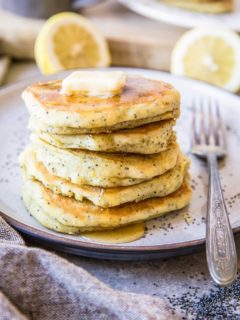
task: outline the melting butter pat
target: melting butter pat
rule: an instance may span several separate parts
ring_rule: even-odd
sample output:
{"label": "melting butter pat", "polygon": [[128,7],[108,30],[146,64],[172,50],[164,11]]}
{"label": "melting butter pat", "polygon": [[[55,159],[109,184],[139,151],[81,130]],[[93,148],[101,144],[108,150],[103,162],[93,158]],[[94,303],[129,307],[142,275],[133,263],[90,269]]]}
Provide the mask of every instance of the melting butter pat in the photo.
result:
{"label": "melting butter pat", "polygon": [[77,95],[98,96],[109,97],[120,94],[122,91],[126,81],[126,74],[121,71],[113,71],[109,72],[99,71],[76,71],[72,73],[62,81],[62,88],[61,93],[67,95]]}

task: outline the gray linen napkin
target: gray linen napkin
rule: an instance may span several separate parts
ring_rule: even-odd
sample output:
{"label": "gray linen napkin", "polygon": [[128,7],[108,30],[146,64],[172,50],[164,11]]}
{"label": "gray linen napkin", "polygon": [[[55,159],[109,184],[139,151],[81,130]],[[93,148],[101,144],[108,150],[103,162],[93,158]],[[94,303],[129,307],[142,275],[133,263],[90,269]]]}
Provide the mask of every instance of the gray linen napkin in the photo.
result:
{"label": "gray linen napkin", "polygon": [[36,248],[27,247],[19,234],[13,229],[0,217],[0,320],[23,320],[27,319],[48,320],[52,319],[57,320],[67,319],[96,320],[146,320],[176,319],[169,311],[166,303],[161,299],[139,294],[127,293],[114,290],[98,280],[83,269],[74,265],[66,260],[44,250]]}

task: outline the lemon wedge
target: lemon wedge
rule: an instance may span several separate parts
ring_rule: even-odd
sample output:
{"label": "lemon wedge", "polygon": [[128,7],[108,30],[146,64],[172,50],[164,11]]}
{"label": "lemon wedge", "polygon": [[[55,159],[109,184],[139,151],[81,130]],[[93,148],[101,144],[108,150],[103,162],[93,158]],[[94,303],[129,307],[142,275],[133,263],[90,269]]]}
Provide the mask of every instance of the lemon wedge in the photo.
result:
{"label": "lemon wedge", "polygon": [[87,19],[76,13],[64,12],[53,16],[46,21],[39,33],[35,43],[35,59],[40,71],[44,74],[49,74],[68,69],[91,67],[104,67],[109,66],[111,60],[109,50],[105,39],[91,23]]}
{"label": "lemon wedge", "polygon": [[204,81],[224,88],[230,91],[235,92],[240,89],[240,37],[234,32],[218,26],[210,26],[208,27],[200,27],[187,32],[178,40],[173,50],[171,58],[171,72],[178,75],[182,75]]}

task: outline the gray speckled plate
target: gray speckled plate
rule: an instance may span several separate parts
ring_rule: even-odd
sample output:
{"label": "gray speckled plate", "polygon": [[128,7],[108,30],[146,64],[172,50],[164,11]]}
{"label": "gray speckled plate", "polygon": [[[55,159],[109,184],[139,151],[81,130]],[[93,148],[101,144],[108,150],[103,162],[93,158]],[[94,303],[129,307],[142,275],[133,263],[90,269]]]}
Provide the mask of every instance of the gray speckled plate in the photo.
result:
{"label": "gray speckled plate", "polygon": [[199,26],[217,24],[221,24],[227,27],[236,31],[240,31],[240,0],[235,0],[235,9],[233,12],[229,12],[220,14],[213,14],[194,11],[184,9],[165,4],[158,0],[119,0],[120,4],[121,3],[130,9],[144,16],[171,24],[188,28],[191,28]]}
{"label": "gray speckled plate", "polygon": [[[205,163],[192,157],[191,173],[192,177],[193,197],[190,207],[147,222],[147,230],[144,238],[127,244],[115,245],[103,244],[84,239],[80,236],[73,236],[56,233],[45,228],[32,218],[23,205],[21,198],[21,178],[18,157],[21,151],[28,142],[29,133],[26,128],[28,119],[28,115],[20,96],[24,88],[31,83],[38,81],[52,79],[53,77],[38,77],[14,84],[0,91],[0,141],[1,145],[0,162],[1,173],[0,178],[0,210],[8,222],[28,236],[37,241],[60,250],[86,256],[114,259],[146,259],[160,257],[166,257],[191,252],[204,245],[207,189],[207,176]],[[178,77],[162,72],[138,69],[121,69],[131,73],[140,74],[146,77],[164,80],[173,84],[182,93],[182,114],[177,126],[179,141],[183,150],[188,153],[189,149],[189,143],[191,111],[190,105],[193,97],[208,96],[218,100],[227,128],[227,133],[229,156],[220,165],[220,173],[232,225],[237,233],[240,229],[240,208],[239,204],[240,194],[240,154],[239,150],[240,136],[240,98],[217,88],[196,81]],[[54,77],[60,78],[65,77],[66,73]]]}

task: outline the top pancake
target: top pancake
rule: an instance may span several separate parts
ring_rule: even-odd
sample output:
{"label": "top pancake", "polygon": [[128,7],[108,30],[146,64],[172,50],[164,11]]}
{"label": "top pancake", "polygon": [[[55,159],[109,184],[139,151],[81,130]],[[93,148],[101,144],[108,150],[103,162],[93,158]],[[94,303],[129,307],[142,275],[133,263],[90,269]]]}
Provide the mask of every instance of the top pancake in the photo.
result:
{"label": "top pancake", "polygon": [[178,92],[169,84],[159,81],[147,79],[139,76],[128,76],[122,94],[109,98],[91,97],[78,95],[68,96],[61,94],[61,80],[57,80],[50,82],[34,84],[24,90],[22,97],[25,102],[30,114],[32,122],[37,123],[39,129],[44,132],[65,133],[104,132],[108,132],[120,129],[131,128],[148,123],[157,121],[164,119],[177,118],[179,114],[180,96]]}

